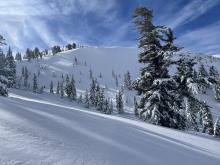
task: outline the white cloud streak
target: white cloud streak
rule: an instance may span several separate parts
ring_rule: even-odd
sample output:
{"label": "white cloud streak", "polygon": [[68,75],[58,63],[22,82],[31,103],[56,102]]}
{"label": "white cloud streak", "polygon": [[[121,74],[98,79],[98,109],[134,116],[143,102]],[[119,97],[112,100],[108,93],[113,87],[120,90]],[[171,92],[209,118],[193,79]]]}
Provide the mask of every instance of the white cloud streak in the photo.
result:
{"label": "white cloud streak", "polygon": [[193,1],[192,1],[181,9],[180,11],[176,13],[172,13],[172,15],[170,18],[173,20],[168,21],[167,25],[172,28],[176,28],[187,23],[192,21],[204,14],[217,4],[220,1],[218,0],[195,0]]}
{"label": "white cloud streak", "polygon": [[188,32],[182,35],[178,38],[179,43],[184,46],[187,50],[192,51],[200,52],[204,52],[208,54],[212,54],[219,53],[220,51],[220,42],[219,38],[220,34],[220,21],[218,22],[217,22],[208,26],[191,31]]}

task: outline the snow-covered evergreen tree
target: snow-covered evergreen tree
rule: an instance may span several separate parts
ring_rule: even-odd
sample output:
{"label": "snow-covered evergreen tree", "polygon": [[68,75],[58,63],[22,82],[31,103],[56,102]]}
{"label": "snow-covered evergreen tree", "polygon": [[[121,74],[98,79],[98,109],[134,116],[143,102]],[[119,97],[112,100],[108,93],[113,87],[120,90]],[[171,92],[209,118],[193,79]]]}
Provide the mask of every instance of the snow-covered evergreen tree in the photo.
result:
{"label": "snow-covered evergreen tree", "polygon": [[211,66],[209,69],[209,76],[214,77],[214,78],[219,77],[219,75],[218,71],[215,66]]}
{"label": "snow-covered evergreen tree", "polygon": [[111,98],[109,108],[109,112],[106,114],[112,114],[112,113],[114,109],[114,107],[112,99]]}
{"label": "snow-covered evergreen tree", "polygon": [[180,103],[182,108],[178,110],[181,115],[181,116],[180,120],[183,121],[179,123],[179,127],[183,128],[187,127],[188,128],[192,128],[197,131],[198,131],[197,115],[200,109],[200,102],[194,96],[198,93],[198,89],[196,81],[194,78],[194,65],[196,64],[193,59],[182,58],[177,62],[177,74],[175,77],[176,83],[177,81],[178,86],[176,90],[176,97],[179,98]]}
{"label": "snow-covered evergreen tree", "polygon": [[100,91],[100,87],[98,83],[96,83],[95,92],[94,106],[97,107],[99,101]]}
{"label": "snow-covered evergreen tree", "polygon": [[32,57],[32,51],[28,48],[27,47],[26,54],[27,55],[25,55],[29,62],[30,62],[30,61]]}
{"label": "snow-covered evergreen tree", "polygon": [[4,45],[5,45],[5,40],[0,34],[0,96],[8,96],[7,84],[8,84],[7,72],[8,70],[6,68],[5,60],[5,56],[2,51],[1,46]]}
{"label": "snow-covered evergreen tree", "polygon": [[54,93],[53,86],[53,81],[51,81],[50,86],[50,93],[54,94],[52,93]]}
{"label": "snow-covered evergreen tree", "polygon": [[19,53],[16,53],[15,60],[20,61],[21,63],[22,59],[21,53],[17,52]]}
{"label": "snow-covered evergreen tree", "polygon": [[100,88],[100,93],[99,91],[98,97],[97,110],[102,111],[103,111],[105,98],[104,91],[104,89],[102,88]]}
{"label": "snow-covered evergreen tree", "polygon": [[199,66],[198,73],[198,85],[199,89],[202,93],[206,93],[207,88],[209,87],[208,78],[208,73],[205,68],[204,64],[202,64]]}
{"label": "snow-covered evergreen tree", "polygon": [[8,79],[8,83],[7,85],[9,88],[14,86],[16,82],[16,66],[13,55],[12,56],[12,51],[10,47],[9,47],[6,57],[5,61],[7,70],[8,70],[8,74],[7,72],[8,76],[7,75]]}
{"label": "snow-covered evergreen tree", "polygon": [[89,92],[90,90],[89,94],[89,98],[92,105],[96,105],[95,104],[96,99],[95,101],[96,97],[96,82],[93,78],[92,81],[90,85],[90,89]]}
{"label": "snow-covered evergreen tree", "polygon": [[135,96],[134,98],[134,112],[135,116],[139,116],[138,108],[138,104]]}
{"label": "snow-covered evergreen tree", "polygon": [[27,67],[25,65],[24,72],[24,87],[27,88],[28,88],[28,81],[29,75]]}
{"label": "snow-covered evergreen tree", "polygon": [[220,137],[220,126],[219,119],[217,119],[214,124],[214,136],[216,137]]}
{"label": "snow-covered evergreen tree", "polygon": [[116,87],[118,87],[119,86],[118,77],[116,74],[115,81]]}
{"label": "snow-covered evergreen tree", "polygon": [[64,96],[64,88],[63,81],[60,85],[60,93],[62,99]]}
{"label": "snow-covered evergreen tree", "polygon": [[37,78],[36,74],[34,72],[33,83],[33,92],[36,93],[38,89],[38,85]]}
{"label": "snow-covered evergreen tree", "polygon": [[57,82],[56,94],[60,94],[60,84],[61,83]]}
{"label": "snow-covered evergreen tree", "polygon": [[71,83],[71,98],[72,100],[76,100],[77,93],[76,92],[75,81],[73,77],[72,76]]}
{"label": "snow-covered evergreen tree", "polygon": [[119,90],[116,95],[116,108],[119,114],[123,113],[124,111],[123,95],[123,94],[121,90]]}
{"label": "snow-covered evergreen tree", "polygon": [[106,99],[105,98],[103,105],[103,113],[108,114],[109,114],[110,107],[109,103],[110,105],[109,99],[110,98]]}
{"label": "snow-covered evergreen tree", "polygon": [[83,97],[81,92],[77,100],[78,103],[81,104],[83,103]]}
{"label": "snow-covered evergreen tree", "polygon": [[69,76],[67,73],[66,78],[66,84],[69,84],[70,81]]}
{"label": "snow-covered evergreen tree", "polygon": [[179,51],[178,47],[174,45],[175,37],[171,29],[163,26],[155,26],[152,22],[153,16],[153,12],[146,8],[141,6],[135,10],[134,19],[135,24],[140,34],[139,47],[142,51],[139,55],[139,62],[145,65],[141,70],[140,77],[135,81],[134,86],[138,93],[141,97],[139,108],[141,109],[140,116],[143,117],[151,123],[168,127],[178,128],[179,122],[183,122],[178,120],[179,113],[176,111],[179,101],[175,94],[176,83],[174,79],[172,79],[168,73],[168,67],[171,63],[171,58],[174,53]]}
{"label": "snow-covered evergreen tree", "polygon": [[86,89],[84,101],[85,108],[89,108],[90,106],[90,102],[89,93]]}
{"label": "snow-covered evergreen tree", "polygon": [[219,81],[215,83],[217,84],[214,85],[214,96],[217,101],[220,101],[220,82]]}
{"label": "snow-covered evergreen tree", "polygon": [[93,73],[91,69],[90,68],[89,73],[90,79],[93,79]]}
{"label": "snow-covered evergreen tree", "polygon": [[124,85],[126,89],[131,90],[132,88],[132,83],[131,76],[129,71],[128,70],[124,76]]}
{"label": "snow-covered evergreen tree", "polygon": [[208,104],[207,106],[206,102],[203,102],[201,107],[202,117],[203,128],[202,132],[204,133],[207,132],[208,134],[213,135],[213,118],[210,110]]}

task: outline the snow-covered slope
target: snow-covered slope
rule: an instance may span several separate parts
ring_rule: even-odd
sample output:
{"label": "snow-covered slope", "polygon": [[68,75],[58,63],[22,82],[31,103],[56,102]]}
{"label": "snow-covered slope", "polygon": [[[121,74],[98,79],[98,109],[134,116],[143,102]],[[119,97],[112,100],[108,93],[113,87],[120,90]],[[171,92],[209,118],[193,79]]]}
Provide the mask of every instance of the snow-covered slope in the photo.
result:
{"label": "snow-covered slope", "polygon": [[[64,78],[68,73],[70,77],[72,74],[76,81],[76,85],[78,89],[82,89],[84,90],[89,87],[91,80],[89,74],[89,70],[91,69],[93,73],[93,77],[97,78],[100,84],[115,88],[115,82],[112,76],[112,71],[119,76],[119,81],[122,81],[124,73],[129,70],[134,77],[137,77],[138,72],[140,67],[137,61],[138,55],[137,57],[138,50],[134,48],[125,48],[121,47],[109,48],[101,48],[91,47],[87,48],[72,50],[63,52],[56,55],[47,57],[42,60],[32,60],[31,62],[23,61],[20,64],[18,61],[18,73],[21,73],[21,66],[27,66],[30,72],[34,73],[42,72],[39,78],[40,84],[44,84],[48,88],[51,80],[56,84],[56,81],[61,81],[61,75],[64,74]],[[77,64],[75,64],[75,56],[77,59]],[[99,77],[101,72],[102,78]]]}
{"label": "snow-covered slope", "polygon": [[199,135],[195,135],[161,127],[151,125],[140,121],[136,121],[115,116],[109,116],[92,111],[86,110],[68,101],[62,100],[54,96],[45,93],[42,95],[16,90],[12,90],[9,98],[0,98],[0,164],[9,165],[36,165],[45,165],[49,164],[58,165],[120,165],[124,164],[128,165],[141,164],[156,165],[173,164],[185,164],[192,165],[196,164],[203,165],[218,165],[220,161],[220,140]]}
{"label": "snow-covered slope", "polygon": [[[207,135],[186,133],[179,131],[148,124],[135,118],[133,114],[133,101],[134,91],[125,91],[125,109],[127,113],[122,116],[116,115],[105,115],[90,109],[84,109],[83,106],[64,98],[63,100],[57,94],[48,94],[50,82],[54,81],[54,90],[57,82],[62,80],[62,75],[73,75],[75,79],[78,95],[88,89],[91,81],[89,70],[93,70],[93,75],[104,88],[105,86],[106,96],[114,99],[116,93],[123,81],[123,77],[126,71],[129,70],[133,79],[137,77],[141,66],[138,62],[138,50],[135,48],[123,48],[119,47],[109,48],[98,48],[90,47],[86,48],[63,52],[56,55],[37,60],[17,62],[17,75],[21,74],[22,66],[27,66],[29,72],[29,82],[32,84],[33,73],[39,74],[38,81],[40,86],[46,86],[44,94],[35,94],[30,91],[20,90],[10,90],[10,94],[8,98],[0,97],[0,164],[8,165],[29,164],[43,165],[48,164],[67,165],[71,164],[82,165],[114,165],[153,164],[158,165],[163,164],[185,164],[216,165],[220,163],[220,140]],[[219,104],[214,99],[210,90],[207,95],[198,96],[203,99],[207,99],[216,117],[220,115]],[[220,71],[220,63],[218,59],[209,57],[196,57],[198,62],[204,63],[206,67],[213,65]],[[112,73],[118,76],[120,86],[117,87]],[[78,60],[75,64],[75,56]]]}

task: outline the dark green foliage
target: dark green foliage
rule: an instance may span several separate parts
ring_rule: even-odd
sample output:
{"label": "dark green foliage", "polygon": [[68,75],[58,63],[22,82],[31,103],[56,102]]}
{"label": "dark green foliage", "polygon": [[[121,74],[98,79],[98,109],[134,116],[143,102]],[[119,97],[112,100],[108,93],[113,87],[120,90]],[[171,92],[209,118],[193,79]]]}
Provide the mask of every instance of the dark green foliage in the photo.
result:
{"label": "dark green foliage", "polygon": [[3,36],[0,35],[0,96],[8,96],[7,83],[8,85],[8,69],[6,67],[6,62],[5,55],[4,55],[2,50],[1,47],[3,45],[5,45],[5,38],[4,40]]}
{"label": "dark green foliage", "polygon": [[152,21],[153,17],[153,12],[145,7],[138,7],[135,11],[134,18],[134,22],[138,30],[140,35],[139,44],[139,48],[141,48],[141,52],[139,55],[139,62],[145,65],[141,70],[140,77],[135,81],[133,86],[138,92],[141,97],[139,108],[141,109],[140,116],[154,124],[175,128],[179,128],[180,122],[182,122],[181,118],[181,114],[175,109],[179,109],[180,107],[179,99],[175,96],[175,92],[177,85],[174,79],[172,79],[168,73],[168,67],[172,62],[170,59],[174,53],[180,50],[178,47],[173,44],[175,37],[171,29],[163,26],[157,26],[153,25]]}
{"label": "dark green foliage", "polygon": [[27,88],[28,88],[28,81],[29,75],[27,67],[25,65],[24,70],[24,87]]}
{"label": "dark green foliage", "polygon": [[215,83],[217,84],[214,85],[214,96],[217,101],[220,101],[220,82],[219,81]]}
{"label": "dark green foliage", "polygon": [[60,86],[60,93],[62,99],[64,96],[64,90],[63,81]]}
{"label": "dark green foliage", "polygon": [[57,85],[56,94],[60,94],[60,83],[58,81]]}
{"label": "dark green foliage", "polygon": [[90,107],[90,103],[89,94],[87,90],[86,89],[84,101],[85,108],[89,108]]}
{"label": "dark green foliage", "polygon": [[209,76],[207,71],[206,70],[204,65],[202,64],[201,64],[198,71],[198,85],[199,89],[202,93],[206,93],[207,88],[209,87],[208,76]]}
{"label": "dark green foliage", "polygon": [[124,85],[126,89],[131,90],[132,88],[132,83],[131,76],[129,71],[128,70],[124,76]]}
{"label": "dark green foliage", "polygon": [[202,115],[202,120],[203,128],[202,132],[205,133],[207,132],[208,134],[213,135],[214,131],[213,130],[213,120],[211,112],[208,105],[204,102],[203,101],[201,109]]}
{"label": "dark green foliage", "polygon": [[60,46],[53,46],[52,49],[52,54],[54,55],[60,52],[61,52],[61,50]]}
{"label": "dark green foliage", "polygon": [[22,59],[21,53],[17,52],[19,53],[16,53],[15,60],[20,61],[21,63]]}
{"label": "dark green foliage", "polygon": [[220,139],[220,124],[218,119],[217,119],[214,125],[214,135],[215,137],[219,137]]}
{"label": "dark green foliage", "polygon": [[105,102],[104,90],[105,89],[101,88],[98,93],[97,96],[98,94],[98,101],[97,106],[97,110],[102,111],[104,110],[104,100]]}
{"label": "dark green foliage", "polygon": [[209,69],[209,76],[216,78],[219,77],[219,74],[217,70],[214,66],[211,66]]}
{"label": "dark green foliage", "polygon": [[92,81],[90,85],[90,87],[89,98],[92,105],[96,105],[97,104],[97,100],[95,99],[97,99],[96,94],[96,88],[97,84],[95,80],[93,78]]}
{"label": "dark green foliage", "polygon": [[51,81],[50,86],[50,93],[54,94],[52,93],[54,93],[53,86],[53,81]]}
{"label": "dark green foliage", "polygon": [[16,66],[13,55],[12,56],[12,51],[10,47],[9,47],[5,60],[5,67],[6,67],[8,71],[7,70],[8,84],[7,83],[8,88],[9,88],[14,86],[16,82]]}
{"label": "dark green foliage", "polygon": [[35,73],[34,72],[33,83],[33,92],[36,93],[37,93],[38,88],[37,77]]}
{"label": "dark green foliage", "polygon": [[135,116],[139,116],[138,108],[138,104],[135,96],[134,98],[134,112]]}
{"label": "dark green foliage", "polygon": [[124,105],[123,100],[123,94],[121,90],[119,90],[116,95],[116,108],[119,114],[124,113],[124,106],[123,103]]}

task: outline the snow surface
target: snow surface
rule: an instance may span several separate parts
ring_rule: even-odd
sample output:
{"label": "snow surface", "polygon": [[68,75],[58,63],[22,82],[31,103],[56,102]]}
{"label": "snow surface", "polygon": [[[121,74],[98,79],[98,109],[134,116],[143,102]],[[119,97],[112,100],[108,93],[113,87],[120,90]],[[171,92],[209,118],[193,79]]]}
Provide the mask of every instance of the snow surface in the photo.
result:
{"label": "snow surface", "polygon": [[[42,94],[35,94],[30,91],[10,89],[10,94],[8,98],[0,97],[0,165],[46,165],[50,164],[61,165],[124,165],[144,164],[153,165],[168,164],[172,165],[181,164],[196,164],[205,165],[220,164],[220,140],[211,136],[202,134],[188,133],[152,125],[139,120],[133,116],[133,101],[134,91],[125,91],[125,109],[126,113],[121,116],[115,113],[111,116],[99,113],[94,110],[82,108],[83,106],[70,101],[66,98],[62,99],[56,94],[53,95],[48,93],[51,79],[54,83],[54,91],[56,87],[56,82],[61,81],[61,75],[66,74],[73,75],[76,81],[78,95],[88,89],[91,81],[89,77],[89,70],[92,69],[94,77],[96,77],[99,83],[105,88],[106,96],[114,100],[116,92],[120,87],[116,87],[114,79],[112,75],[112,70],[118,76],[120,85],[123,81],[123,76],[128,69],[131,73],[132,79],[137,77],[141,66],[138,62],[137,49],[116,47],[112,48],[98,48],[91,47],[63,52],[56,55],[47,57],[42,60],[37,60],[17,62],[17,75],[21,74],[21,70],[22,66],[27,66],[30,73],[29,81],[32,82],[33,73],[41,73],[38,78],[39,84],[46,87],[46,92]],[[210,90],[207,95],[198,96],[203,99],[207,99],[210,106],[211,106],[215,116],[220,115],[219,104],[214,99]],[[203,58],[197,57],[197,60],[204,63],[206,67],[213,65],[220,71],[219,59],[208,57]],[[75,57],[77,57],[78,65],[74,64]],[[98,77],[101,72],[102,78]]]}
{"label": "snow surface", "polygon": [[115,116],[104,115],[91,110],[87,110],[66,100],[63,100],[53,95],[45,93],[42,95],[16,90],[12,90],[9,98],[0,98],[0,144],[1,148],[0,153],[0,164],[11,165],[47,164],[64,165],[87,165],[116,165],[153,164],[158,165],[171,164],[183,164],[218,165],[220,162],[220,140],[208,136],[196,135],[153,125],[142,122]]}

